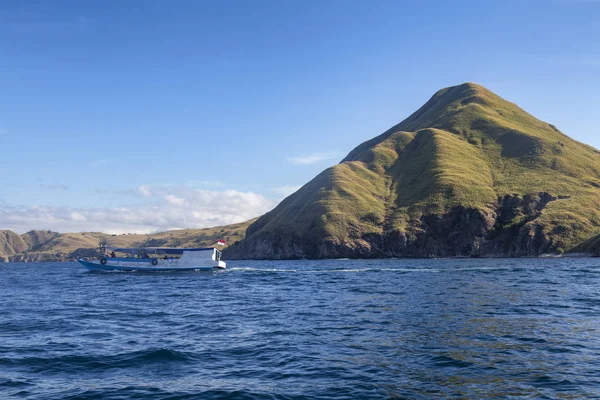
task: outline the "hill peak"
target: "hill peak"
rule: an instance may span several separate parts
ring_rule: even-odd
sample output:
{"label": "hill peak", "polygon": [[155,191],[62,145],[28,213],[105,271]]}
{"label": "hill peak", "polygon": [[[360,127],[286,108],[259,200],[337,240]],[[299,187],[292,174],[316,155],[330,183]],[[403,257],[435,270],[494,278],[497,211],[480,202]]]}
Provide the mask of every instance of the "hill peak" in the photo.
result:
{"label": "hill peak", "polygon": [[489,104],[502,99],[492,91],[481,85],[470,82],[445,88],[438,90],[424,106],[431,105],[435,103],[442,104],[447,106],[456,102],[467,104],[473,102],[475,103],[489,105]]}
{"label": "hill peak", "polygon": [[459,94],[463,93],[474,94],[481,94],[488,93],[493,94],[493,92],[485,87],[479,84],[472,82],[466,82],[461,84],[447,87],[439,90],[435,93],[433,97],[440,96],[448,93]]}
{"label": "hill peak", "polygon": [[381,143],[399,132],[417,132],[424,129],[438,129],[455,135],[474,144],[480,143],[484,136],[495,141],[498,135],[508,132],[512,132],[520,139],[525,136],[527,142],[542,137],[558,140],[558,136],[563,136],[556,128],[537,119],[513,103],[509,102],[483,86],[472,82],[467,82],[462,84],[445,88],[438,91],[421,107],[407,118],[381,135],[363,143],[353,150],[342,162],[360,160],[363,152]]}
{"label": "hill peak", "polygon": [[450,119],[454,118],[459,114],[465,113],[470,114],[480,114],[492,112],[499,109],[504,109],[512,111],[523,112],[518,106],[505,100],[490,90],[476,83],[469,82],[458,85],[445,88],[438,91],[420,108],[395,127],[402,127],[403,130],[416,131],[421,129],[434,127],[444,129]]}

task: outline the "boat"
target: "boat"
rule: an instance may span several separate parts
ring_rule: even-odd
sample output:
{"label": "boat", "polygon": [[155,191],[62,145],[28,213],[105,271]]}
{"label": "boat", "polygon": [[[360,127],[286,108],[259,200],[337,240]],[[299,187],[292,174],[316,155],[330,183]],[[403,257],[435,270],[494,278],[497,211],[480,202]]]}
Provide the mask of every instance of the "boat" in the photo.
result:
{"label": "boat", "polygon": [[[82,259],[77,261],[90,271],[155,271],[159,272],[180,271],[209,271],[226,269],[226,263],[221,260],[221,251],[215,248],[178,248],[156,247],[134,248],[113,248],[107,247],[103,249],[103,254],[99,259],[90,261]],[[118,257],[115,253],[125,253],[127,257]]]}

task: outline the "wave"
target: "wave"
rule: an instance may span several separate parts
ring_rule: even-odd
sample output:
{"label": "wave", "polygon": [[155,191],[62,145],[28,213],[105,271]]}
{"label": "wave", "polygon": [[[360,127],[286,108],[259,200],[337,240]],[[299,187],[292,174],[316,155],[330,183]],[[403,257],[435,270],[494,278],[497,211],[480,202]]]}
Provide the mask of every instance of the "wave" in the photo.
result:
{"label": "wave", "polygon": [[449,356],[441,355],[439,356],[435,356],[431,358],[434,363],[435,367],[442,368],[467,368],[475,365],[470,362],[456,359]]}
{"label": "wave", "polygon": [[[97,399],[126,399],[137,398],[154,400],[171,399],[203,399],[210,400],[214,399],[225,400],[247,399],[248,400],[273,399],[308,398],[304,395],[291,396],[288,394],[289,390],[284,389],[274,393],[273,389],[258,390],[234,389],[223,389],[217,388],[213,389],[201,390],[175,391],[161,388],[144,386],[126,386],[121,388],[105,388],[99,389],[79,390],[74,393],[62,393],[58,396],[51,398],[60,398],[66,400]],[[348,392],[348,389],[339,389],[334,392],[337,398],[350,398],[353,396],[340,396],[337,394]]]}
{"label": "wave", "polygon": [[50,267],[56,275],[42,273],[20,264],[9,271],[16,277],[0,290],[0,356],[0,398],[66,399],[287,398],[484,398],[502,393],[510,397],[559,397],[567,394],[580,398],[598,397],[596,353],[600,345],[600,332],[596,322],[600,306],[598,263],[587,260],[469,259],[459,260],[231,261],[224,274],[131,275],[89,276],[76,265],[62,264]]}
{"label": "wave", "polygon": [[72,372],[93,371],[117,368],[138,367],[150,364],[163,363],[184,363],[194,361],[196,358],[194,354],[167,349],[147,349],[138,351],[118,354],[116,355],[75,355],[48,357],[0,358],[0,366],[16,368],[26,367],[33,372],[61,372],[59,373]]}
{"label": "wave", "polygon": [[0,377],[0,388],[22,388],[24,387],[33,386],[33,384],[28,382],[25,382],[21,380],[17,380],[5,378]]}

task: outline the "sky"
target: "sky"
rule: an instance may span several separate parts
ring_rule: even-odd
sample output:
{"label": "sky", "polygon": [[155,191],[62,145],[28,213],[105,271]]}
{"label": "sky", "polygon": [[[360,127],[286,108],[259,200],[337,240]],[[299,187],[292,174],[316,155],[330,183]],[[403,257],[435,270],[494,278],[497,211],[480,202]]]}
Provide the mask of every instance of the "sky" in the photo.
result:
{"label": "sky", "polygon": [[30,230],[128,232],[144,233],[190,227],[199,228],[245,221],[266,212],[326,168],[338,162],[358,144],[384,132],[419,108],[439,89],[465,82],[479,83],[578,140],[600,149],[600,0],[354,1],[318,0],[156,1],[112,0],[66,1],[2,0],[0,8],[0,228],[22,233]]}

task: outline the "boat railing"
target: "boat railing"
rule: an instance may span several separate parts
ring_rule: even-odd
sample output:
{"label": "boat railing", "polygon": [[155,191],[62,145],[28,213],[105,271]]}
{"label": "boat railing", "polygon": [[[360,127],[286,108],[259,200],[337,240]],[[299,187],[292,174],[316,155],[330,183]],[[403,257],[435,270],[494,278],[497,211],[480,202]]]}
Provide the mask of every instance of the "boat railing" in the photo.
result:
{"label": "boat railing", "polygon": [[137,262],[144,262],[151,263],[154,258],[143,258],[123,257],[104,257],[107,261],[112,262],[116,261]]}

